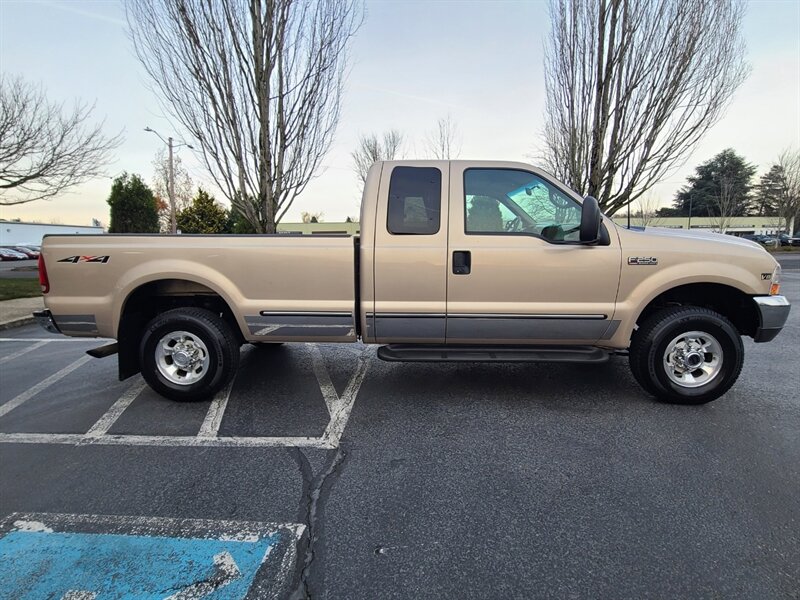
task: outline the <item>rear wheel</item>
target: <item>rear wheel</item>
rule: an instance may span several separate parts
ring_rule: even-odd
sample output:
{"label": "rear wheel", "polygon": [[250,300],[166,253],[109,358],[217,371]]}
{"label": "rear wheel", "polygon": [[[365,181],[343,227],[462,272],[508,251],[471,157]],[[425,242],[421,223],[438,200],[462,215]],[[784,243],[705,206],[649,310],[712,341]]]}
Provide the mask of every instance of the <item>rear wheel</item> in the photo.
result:
{"label": "rear wheel", "polygon": [[192,401],[210,397],[230,381],[237,369],[239,357],[239,345],[229,325],[218,315],[208,310],[197,308],[179,308],[158,315],[148,324],[140,344],[140,362],[143,377],[156,392],[170,399],[181,401]]}
{"label": "rear wheel", "polygon": [[740,335],[732,324],[723,316],[711,310],[697,307],[679,307],[663,310],[649,317],[635,333],[630,347],[629,360],[633,376],[645,390],[665,402],[684,404],[700,404],[712,401],[727,392],[737,379],[742,369],[744,350]]}

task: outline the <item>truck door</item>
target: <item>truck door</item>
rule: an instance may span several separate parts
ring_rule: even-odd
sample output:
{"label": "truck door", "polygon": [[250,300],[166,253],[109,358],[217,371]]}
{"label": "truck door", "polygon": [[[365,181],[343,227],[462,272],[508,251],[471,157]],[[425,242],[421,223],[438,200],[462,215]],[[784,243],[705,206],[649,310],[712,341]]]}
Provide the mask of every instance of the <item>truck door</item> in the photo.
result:
{"label": "truck door", "polygon": [[620,272],[620,246],[613,226],[608,226],[604,245],[578,245],[581,206],[571,195],[552,182],[540,171],[520,165],[503,168],[475,168],[466,163],[454,161],[451,165],[446,343],[505,344],[598,343],[611,338],[620,322],[613,319]]}
{"label": "truck door", "polygon": [[374,273],[374,315],[366,315],[368,332],[372,328],[377,342],[443,343],[445,339],[447,264],[447,228],[449,175],[447,161],[429,162],[420,163],[384,163],[380,181],[375,228]]}

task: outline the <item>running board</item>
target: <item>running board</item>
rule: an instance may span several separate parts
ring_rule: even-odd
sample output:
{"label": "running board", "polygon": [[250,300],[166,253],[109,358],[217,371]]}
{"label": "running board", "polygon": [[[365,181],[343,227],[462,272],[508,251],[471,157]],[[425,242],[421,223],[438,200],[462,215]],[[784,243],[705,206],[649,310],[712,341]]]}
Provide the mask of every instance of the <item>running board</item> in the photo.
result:
{"label": "running board", "polygon": [[451,346],[392,344],[379,347],[376,353],[381,360],[392,362],[555,362],[578,363],[603,363],[609,360],[609,351],[590,346]]}
{"label": "running board", "polygon": [[95,358],[104,358],[112,355],[118,353],[118,342],[115,342],[86,351],[87,354]]}

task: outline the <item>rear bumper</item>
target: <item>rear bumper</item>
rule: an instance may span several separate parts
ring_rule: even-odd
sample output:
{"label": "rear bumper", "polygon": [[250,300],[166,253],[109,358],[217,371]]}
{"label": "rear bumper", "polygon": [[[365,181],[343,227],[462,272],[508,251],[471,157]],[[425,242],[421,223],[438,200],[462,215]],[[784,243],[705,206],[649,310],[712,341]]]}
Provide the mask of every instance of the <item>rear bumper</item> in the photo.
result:
{"label": "rear bumper", "polygon": [[61,333],[52,316],[50,310],[47,309],[33,312],[33,317],[38,324],[47,331],[53,333]]}
{"label": "rear bumper", "polygon": [[755,342],[768,342],[772,340],[779,334],[787,319],[791,308],[789,301],[783,296],[776,295],[774,296],[758,296],[753,298],[756,306],[759,317],[759,325],[753,337]]}

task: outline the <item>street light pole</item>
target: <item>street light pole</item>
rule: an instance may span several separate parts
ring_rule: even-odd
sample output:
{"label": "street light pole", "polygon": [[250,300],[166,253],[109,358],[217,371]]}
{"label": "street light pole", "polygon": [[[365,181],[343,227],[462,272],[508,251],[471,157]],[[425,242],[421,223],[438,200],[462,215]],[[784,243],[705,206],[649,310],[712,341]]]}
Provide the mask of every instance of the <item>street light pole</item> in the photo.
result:
{"label": "street light pole", "polygon": [[173,137],[168,137],[169,158],[168,173],[168,191],[170,206],[170,231],[173,235],[177,232],[176,213],[176,207],[174,189],[174,172],[173,149]]}
{"label": "street light pole", "polygon": [[178,144],[174,144],[174,139],[170,136],[166,140],[156,131],[149,127],[145,127],[144,131],[153,133],[158,136],[161,140],[167,144],[168,148],[168,161],[167,184],[167,191],[169,199],[170,215],[170,232],[174,234],[177,233],[176,211],[176,205],[174,183],[174,154],[173,149],[181,146],[185,146],[193,150],[193,146],[184,142]]}

